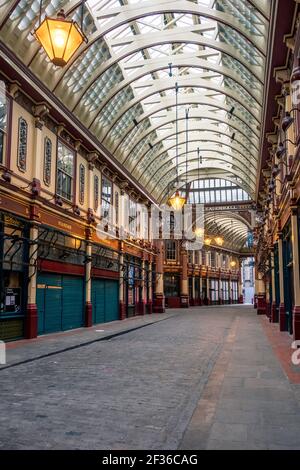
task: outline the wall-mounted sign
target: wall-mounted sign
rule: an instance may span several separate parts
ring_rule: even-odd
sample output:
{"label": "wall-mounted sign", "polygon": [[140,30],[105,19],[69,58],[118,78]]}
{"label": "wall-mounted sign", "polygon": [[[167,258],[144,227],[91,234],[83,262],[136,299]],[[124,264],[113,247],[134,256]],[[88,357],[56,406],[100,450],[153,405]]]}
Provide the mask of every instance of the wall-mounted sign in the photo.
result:
{"label": "wall-mounted sign", "polygon": [[21,289],[19,288],[6,288],[5,295],[5,312],[12,312],[17,313],[21,311]]}

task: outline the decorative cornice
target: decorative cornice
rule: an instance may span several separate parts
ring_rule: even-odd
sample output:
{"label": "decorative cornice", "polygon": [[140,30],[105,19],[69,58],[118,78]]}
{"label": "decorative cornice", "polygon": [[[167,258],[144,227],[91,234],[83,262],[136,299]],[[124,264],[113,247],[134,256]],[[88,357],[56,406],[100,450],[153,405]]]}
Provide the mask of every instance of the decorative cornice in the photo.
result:
{"label": "decorative cornice", "polygon": [[285,67],[276,67],[278,68],[274,68],[274,76],[277,83],[281,83],[288,82],[290,78],[290,74],[288,69]]}

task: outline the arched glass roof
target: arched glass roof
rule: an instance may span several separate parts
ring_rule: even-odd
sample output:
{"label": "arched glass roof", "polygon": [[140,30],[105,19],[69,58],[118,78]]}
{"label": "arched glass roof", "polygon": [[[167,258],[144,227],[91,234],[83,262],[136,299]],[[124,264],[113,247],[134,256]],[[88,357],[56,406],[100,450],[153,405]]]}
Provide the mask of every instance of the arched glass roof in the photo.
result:
{"label": "arched glass roof", "polygon": [[[213,177],[229,179],[255,197],[265,70],[271,0],[87,0],[84,5],[84,31],[88,38],[88,44],[83,44],[68,64],[62,68],[54,66],[48,59],[31,33],[39,23],[39,0],[0,0],[0,37],[15,53],[82,122],[159,202],[165,201],[176,178],[176,143],[175,82],[179,85],[178,102],[178,161],[179,185],[196,179],[198,168],[197,149],[200,148],[202,158],[201,177]],[[43,0],[42,15],[54,15],[62,6],[68,15],[80,22],[81,1]],[[186,112],[189,108],[188,149],[186,143]]]}
{"label": "arched glass roof", "polygon": [[224,239],[224,248],[235,251],[240,251],[246,244],[248,238],[248,234],[251,229],[250,224],[247,223],[244,218],[235,212],[221,211],[213,211],[205,213],[205,229],[206,235],[211,236],[221,235]]}

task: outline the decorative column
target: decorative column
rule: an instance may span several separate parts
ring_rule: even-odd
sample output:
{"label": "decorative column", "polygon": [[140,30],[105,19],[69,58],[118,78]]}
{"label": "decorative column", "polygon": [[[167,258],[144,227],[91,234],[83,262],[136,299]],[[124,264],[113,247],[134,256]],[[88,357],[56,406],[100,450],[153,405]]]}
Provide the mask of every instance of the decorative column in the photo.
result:
{"label": "decorative column", "polygon": [[265,311],[266,316],[270,319],[271,313],[271,307],[270,290],[270,281],[268,275],[265,278],[265,283],[266,301],[266,313]]}
{"label": "decorative column", "polygon": [[230,270],[229,277],[229,287],[228,285],[229,293],[229,304],[232,304],[233,303],[232,288],[232,283],[231,272]]}
{"label": "decorative column", "polygon": [[145,264],[144,253],[142,254],[141,269],[141,283],[139,291],[141,296],[138,303],[137,307],[137,311],[138,315],[145,315],[146,305],[146,298],[145,293],[146,295],[145,284]]}
{"label": "decorative column", "polygon": [[238,302],[239,304],[243,304],[244,301],[243,296],[243,292],[242,277],[241,273],[242,265],[241,260],[239,260],[239,269],[238,286]]}
{"label": "decorative column", "polygon": [[181,285],[180,300],[180,304],[181,308],[188,308],[189,306],[189,298],[188,277],[188,270],[187,251],[184,249],[182,249],[181,254],[182,271],[181,278]]}
{"label": "decorative column", "polygon": [[206,305],[210,305],[211,304],[210,293],[210,280],[208,271],[208,267],[207,269],[206,278],[207,278],[206,287]]}
{"label": "decorative column", "polygon": [[[218,301],[219,305],[223,304],[222,291],[222,287],[221,272],[221,268],[219,268],[219,272],[218,285],[218,299],[219,299]],[[219,265],[220,267],[220,264]]]}
{"label": "decorative column", "polygon": [[255,267],[255,285],[254,302],[254,308],[257,309],[257,304],[258,302],[257,303],[259,289],[259,285],[257,275],[258,277],[257,270]]}
{"label": "decorative column", "polygon": [[119,260],[119,309],[119,319],[122,320],[126,318],[126,311],[125,294],[124,296],[125,290],[125,286],[124,271],[125,267],[124,260],[124,245],[123,241],[120,241],[120,245],[119,247],[120,251]]}
{"label": "decorative column", "polygon": [[201,266],[200,266],[199,283],[199,306],[202,306],[202,287],[203,289],[202,275]]}
{"label": "decorative column", "polygon": [[266,302],[265,285],[264,281],[262,278],[258,278],[258,285],[257,304],[257,315],[265,315],[266,313]]}
{"label": "decorative column", "polygon": [[[153,255],[149,253],[148,275],[148,313],[152,315],[153,309]],[[148,244],[152,251],[153,248],[153,230],[152,209],[152,205],[150,202],[148,205]]]}
{"label": "decorative column", "polygon": [[281,232],[277,235],[279,236],[278,243],[278,251],[279,271],[279,275],[280,295],[279,316],[279,327],[280,331],[286,331],[286,317],[284,301],[284,285],[283,264],[283,245],[282,234]]}
{"label": "decorative column", "polygon": [[271,254],[271,273],[272,293],[272,297],[271,302],[272,302],[271,306],[270,321],[273,323],[277,322],[276,301],[276,295],[275,276],[274,257],[274,249],[272,249]]}
{"label": "decorative column", "polygon": [[163,272],[164,250],[164,243],[162,239],[157,240],[156,247],[157,245],[158,252],[156,260],[156,279],[155,292],[153,310],[154,313],[164,313],[165,311],[164,285],[163,280]]}
{"label": "decorative column", "polygon": [[152,255],[150,255],[149,259],[148,278],[148,314],[152,314],[153,305],[152,304],[153,295],[152,280]]}
{"label": "decorative column", "polygon": [[293,340],[300,340],[300,287],[299,264],[299,242],[298,211],[298,206],[291,207],[291,220],[292,238],[293,260],[293,274],[294,296],[293,321]]}
{"label": "decorative column", "polygon": [[192,276],[192,296],[190,300],[190,304],[191,306],[195,306],[196,304],[195,286],[195,274],[193,269]]}
{"label": "decorative column", "polygon": [[25,336],[27,339],[36,338],[38,333],[38,314],[36,302],[37,276],[37,267],[38,247],[37,243],[38,237],[38,227],[34,225],[30,228],[29,260],[28,279],[28,295],[27,312],[25,326]]}
{"label": "decorative column", "polygon": [[85,327],[91,327],[93,323],[92,318],[92,308],[91,289],[92,277],[91,279],[92,259],[92,247],[91,243],[87,240],[86,247],[86,254],[85,277],[85,293],[86,297],[85,314]]}

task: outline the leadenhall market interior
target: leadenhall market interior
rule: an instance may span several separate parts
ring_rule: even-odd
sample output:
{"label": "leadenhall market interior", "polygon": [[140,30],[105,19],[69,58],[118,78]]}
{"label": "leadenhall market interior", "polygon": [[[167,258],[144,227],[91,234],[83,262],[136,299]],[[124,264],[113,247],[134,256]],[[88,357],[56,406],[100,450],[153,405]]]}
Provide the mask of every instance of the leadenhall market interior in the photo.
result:
{"label": "leadenhall market interior", "polygon": [[266,315],[278,330],[300,340],[300,282],[299,278],[300,196],[300,51],[299,2],[292,0],[182,0],[178,1],[108,0],[67,1],[61,0],[0,0],[0,338],[5,341],[32,339],[45,334],[75,329],[138,316],[154,316],[175,308],[182,309],[198,306],[200,311],[210,305],[231,304],[251,304],[255,315]]}

